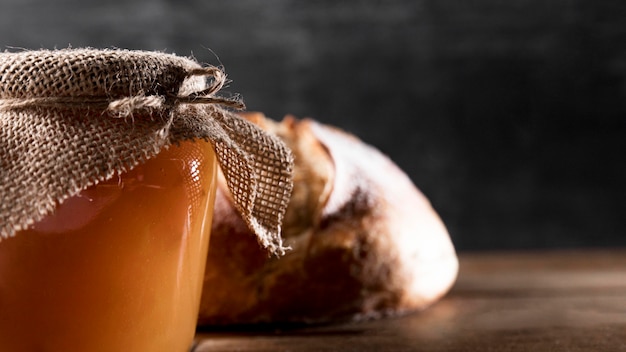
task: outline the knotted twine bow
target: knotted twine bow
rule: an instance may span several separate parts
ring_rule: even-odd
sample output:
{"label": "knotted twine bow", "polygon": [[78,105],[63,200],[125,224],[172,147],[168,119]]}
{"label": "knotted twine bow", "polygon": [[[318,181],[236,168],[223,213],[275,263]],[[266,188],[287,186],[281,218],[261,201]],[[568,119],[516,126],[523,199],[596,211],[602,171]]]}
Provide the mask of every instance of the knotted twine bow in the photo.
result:
{"label": "knotted twine bow", "polygon": [[293,159],[291,153],[280,140],[224,108],[244,108],[240,100],[215,96],[222,88],[226,80],[223,71],[215,67],[202,67],[194,61],[168,54],[117,50],[69,49],[54,51],[31,51],[0,54],[0,196],[0,238],[5,238],[31,225],[53,211],[56,206],[89,186],[123,172],[152,157],[169,144],[196,138],[208,139],[212,144],[236,206],[263,246],[273,253],[282,254],[284,249],[280,235],[280,226],[291,192]]}

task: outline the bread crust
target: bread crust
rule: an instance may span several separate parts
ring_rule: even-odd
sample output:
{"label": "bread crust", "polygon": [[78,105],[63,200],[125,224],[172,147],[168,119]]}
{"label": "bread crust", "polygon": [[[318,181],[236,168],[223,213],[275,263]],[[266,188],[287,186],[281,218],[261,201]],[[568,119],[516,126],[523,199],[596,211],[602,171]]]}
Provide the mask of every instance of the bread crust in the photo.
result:
{"label": "bread crust", "polygon": [[256,242],[255,238],[231,204],[226,186],[222,181],[218,188],[209,254],[207,261],[199,318],[199,325],[251,324],[260,323],[322,323],[375,318],[423,309],[437,300],[447,292],[456,278],[458,262],[446,228],[426,198],[394,163],[378,151],[352,135],[309,119],[298,120],[288,115],[280,124],[266,118],[261,113],[249,113],[244,116],[269,132],[276,134],[291,148],[295,156],[294,191],[284,220],[283,233],[285,244],[292,248],[284,257],[270,257]]}

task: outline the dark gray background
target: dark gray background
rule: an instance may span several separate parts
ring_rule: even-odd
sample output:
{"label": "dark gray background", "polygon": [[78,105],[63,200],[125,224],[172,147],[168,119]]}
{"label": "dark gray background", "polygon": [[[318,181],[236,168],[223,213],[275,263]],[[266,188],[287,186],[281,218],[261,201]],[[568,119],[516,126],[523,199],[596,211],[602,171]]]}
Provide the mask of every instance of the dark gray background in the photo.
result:
{"label": "dark gray background", "polygon": [[0,12],[0,45],[9,48],[58,48],[86,46],[157,50],[195,56],[201,62],[224,65],[232,81],[227,90],[242,94],[249,110],[257,110],[277,119],[288,113],[312,118],[344,128],[388,154],[427,195],[446,222],[458,250],[599,246],[626,246],[626,226],[624,222],[626,121],[626,4],[623,0],[586,1],[494,0],[296,1],[292,0],[238,1],[113,0],[94,2],[79,0],[2,0]]}

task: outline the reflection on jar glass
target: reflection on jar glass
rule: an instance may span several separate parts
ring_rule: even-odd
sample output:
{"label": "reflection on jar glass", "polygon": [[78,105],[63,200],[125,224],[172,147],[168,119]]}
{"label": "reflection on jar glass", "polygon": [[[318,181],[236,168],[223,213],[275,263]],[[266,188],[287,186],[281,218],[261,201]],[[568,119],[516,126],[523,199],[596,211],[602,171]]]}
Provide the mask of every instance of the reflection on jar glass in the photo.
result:
{"label": "reflection on jar glass", "polygon": [[68,199],[51,214],[31,228],[0,242],[0,351],[120,351],[163,352],[188,351],[194,336],[215,193],[216,159],[209,142],[195,141],[172,146],[133,170],[91,187]]}

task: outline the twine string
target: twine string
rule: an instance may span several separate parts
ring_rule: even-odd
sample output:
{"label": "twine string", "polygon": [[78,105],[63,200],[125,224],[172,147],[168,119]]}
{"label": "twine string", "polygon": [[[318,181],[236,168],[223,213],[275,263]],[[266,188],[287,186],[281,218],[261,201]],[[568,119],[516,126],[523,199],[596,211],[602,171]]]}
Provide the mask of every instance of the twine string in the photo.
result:
{"label": "twine string", "polygon": [[31,108],[52,108],[73,107],[102,109],[118,117],[129,117],[134,111],[147,110],[160,110],[184,104],[214,104],[237,110],[245,109],[245,105],[238,96],[230,98],[215,96],[223,87],[226,82],[226,75],[220,68],[210,66],[202,68],[193,69],[187,72],[188,77],[195,76],[205,76],[210,77],[210,83],[207,88],[184,96],[172,95],[147,95],[140,93],[135,96],[114,99],[104,96],[55,96],[20,98],[8,98],[0,99],[0,111]]}

